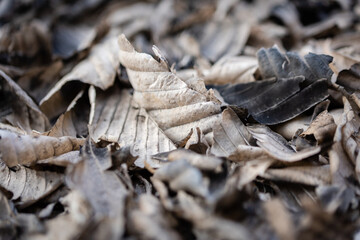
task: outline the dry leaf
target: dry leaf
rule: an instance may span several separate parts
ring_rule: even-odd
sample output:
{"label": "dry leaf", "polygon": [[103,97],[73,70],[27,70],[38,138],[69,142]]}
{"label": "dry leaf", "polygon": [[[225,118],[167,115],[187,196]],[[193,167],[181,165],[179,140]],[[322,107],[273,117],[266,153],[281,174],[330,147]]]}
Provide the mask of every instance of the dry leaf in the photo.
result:
{"label": "dry leaf", "polygon": [[265,202],[264,207],[269,224],[271,225],[281,240],[294,240],[295,238],[295,228],[294,223],[289,212],[288,211],[285,207],[280,199],[272,199],[271,201]]}
{"label": "dry leaf", "polygon": [[169,163],[160,168],[155,172],[154,177],[155,178],[160,180],[169,182],[170,188],[175,191],[179,191],[181,190],[188,191],[193,194],[205,197],[208,195],[208,190],[203,180],[202,173],[197,168],[193,167],[184,159],[180,159],[180,160]]}
{"label": "dry leaf", "polygon": [[260,175],[265,178],[276,181],[284,181],[303,184],[315,186],[324,185],[330,184],[331,180],[330,167],[327,165],[324,166],[307,166],[291,167],[287,167],[283,169],[268,169],[265,173]]}
{"label": "dry leaf", "polygon": [[180,161],[178,160],[184,159],[188,162],[193,166],[198,168],[201,170],[213,171],[217,172],[221,170],[221,164],[224,162],[220,159],[215,157],[210,156],[206,156],[192,152],[192,151],[182,149],[178,149],[169,153],[168,158],[169,161]]}
{"label": "dry leaf", "polygon": [[66,178],[66,182],[69,187],[78,191],[88,200],[91,207],[94,211],[95,216],[95,221],[102,225],[103,224],[109,224],[107,220],[103,219],[108,219],[113,222],[108,228],[109,237],[116,238],[122,236],[125,222],[123,216],[124,212],[124,202],[128,193],[125,187],[117,176],[113,171],[106,170],[108,167],[107,163],[111,161],[110,155],[107,149],[98,149],[92,144],[90,139],[88,139],[82,153],[82,161],[69,170]]}
{"label": "dry leaf", "polygon": [[317,154],[321,151],[321,146],[314,147],[310,147],[297,152],[292,148],[282,136],[274,132],[269,128],[265,126],[255,125],[248,128],[250,132],[257,141],[257,144],[262,148],[272,157],[281,161],[288,162],[292,162],[299,161]]}
{"label": "dry leaf", "polygon": [[49,123],[47,117],[41,112],[39,108],[29,96],[8,76],[2,71],[0,71],[0,83],[1,103],[0,112],[1,122],[8,122],[12,125],[20,128],[24,130],[29,133],[33,130],[41,131],[45,131],[49,127]]}
{"label": "dry leaf", "polygon": [[183,140],[193,127],[199,127],[202,131],[205,134],[211,131],[212,125],[219,120],[220,105],[216,102],[207,99],[212,98],[211,92],[207,92],[202,82],[196,81],[193,83],[185,82],[168,70],[168,67],[162,56],[157,56],[161,59],[159,63],[149,55],[136,52],[124,35],[119,36],[120,56],[120,61],[126,67],[130,82],[135,90],[134,95],[134,101],[147,110],[150,116],[158,123],[160,127],[170,139],[176,142]]}
{"label": "dry leaf", "polygon": [[[74,238],[79,236],[85,230],[89,223],[90,218],[93,213],[91,208],[88,202],[84,197],[79,191],[73,190],[67,195],[59,201],[65,206],[66,212],[55,218],[45,221],[45,225],[47,230],[46,233],[40,233],[32,235],[29,239],[54,239],[65,240]],[[66,229],[66,231],[63,230]]]}
{"label": "dry leaf", "polygon": [[337,127],[332,116],[326,110],[322,112],[310,123],[310,124],[309,128],[307,130],[300,134],[300,136],[304,136],[313,135],[319,144],[321,144],[325,142],[325,141],[332,140],[335,133],[336,127]]}
{"label": "dry leaf", "polygon": [[[104,90],[113,85],[115,78],[117,69],[119,66],[119,59],[117,53],[118,46],[116,38],[110,36],[104,40],[93,48],[88,57],[75,66],[70,73],[67,74],[59,80],[56,84],[40,102],[40,107],[48,116],[53,117],[62,112],[68,107],[69,102],[64,94],[61,90],[65,85],[73,83],[74,81],[78,81],[98,87]],[[53,109],[55,105],[57,109]]]}
{"label": "dry leaf", "polygon": [[176,149],[175,145],[173,143],[162,131],[151,117],[147,113],[144,109],[137,107],[137,104],[133,102],[132,97],[127,90],[120,91],[109,92],[111,94],[99,94],[96,101],[95,112],[94,118],[90,127],[90,134],[93,140],[97,142],[101,140],[104,141],[118,143],[122,148],[129,147],[131,155],[139,158],[135,161],[135,165],[139,167],[144,167],[145,161],[153,167],[160,167],[156,160],[151,159],[151,156],[160,152],[164,152]]}
{"label": "dry leaf", "polygon": [[68,58],[78,52],[82,51],[87,48],[91,45],[96,36],[96,30],[92,27],[85,25],[72,25],[66,24],[60,23],[62,24],[57,24],[53,30],[52,43],[53,51],[54,55],[59,56],[63,58]]}
{"label": "dry leaf", "polygon": [[42,160],[51,157],[56,156],[75,150],[79,150],[80,146],[84,144],[84,139],[75,138],[71,137],[62,137],[58,138],[45,136],[41,136],[21,135],[5,130],[0,130],[0,150],[1,158],[10,168],[19,164],[24,165],[31,165],[35,163],[39,160]]}
{"label": "dry leaf", "polygon": [[250,32],[250,26],[246,23],[240,23],[236,20],[228,18],[222,21],[213,21],[206,25],[205,29],[200,41],[201,49],[202,54],[207,58],[214,62],[222,57],[227,56],[235,56],[241,51],[247,40]]}
{"label": "dry leaf", "polygon": [[130,222],[129,223],[131,227],[130,231],[141,239],[159,239],[163,240],[170,239],[181,239],[178,233],[171,228],[175,226],[175,220],[168,215],[164,210],[157,198],[151,195],[146,194],[139,196],[138,206],[135,208],[130,210],[129,217]]}
{"label": "dry leaf", "polygon": [[246,127],[241,121],[233,110],[228,108],[222,112],[222,120],[219,125],[215,125],[214,130],[214,143],[211,149],[211,153],[217,156],[224,156],[228,157],[236,152],[239,145],[249,145],[253,143],[253,139]]}
{"label": "dry leaf", "polygon": [[231,84],[252,82],[255,81],[254,75],[256,70],[257,70],[258,66],[256,58],[252,57],[242,56],[235,57],[225,57],[216,62],[209,70],[203,70],[202,73],[204,76],[204,80],[206,84],[214,84],[218,85],[225,84]]}
{"label": "dry leaf", "polygon": [[0,186],[7,191],[9,191],[12,195],[11,199],[18,201],[18,205],[25,206],[32,204],[52,192],[62,184],[63,180],[62,175],[54,172],[44,171],[37,171],[24,167],[18,167],[18,170],[14,171],[9,169],[4,162],[1,161],[0,164],[1,171],[0,178]]}

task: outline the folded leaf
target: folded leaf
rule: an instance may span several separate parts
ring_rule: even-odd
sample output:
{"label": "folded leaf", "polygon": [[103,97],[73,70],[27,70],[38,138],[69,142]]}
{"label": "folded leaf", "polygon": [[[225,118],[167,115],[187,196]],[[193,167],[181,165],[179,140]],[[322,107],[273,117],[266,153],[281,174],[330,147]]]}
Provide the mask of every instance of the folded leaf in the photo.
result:
{"label": "folded leaf", "polygon": [[250,132],[257,141],[257,144],[267,152],[272,157],[281,161],[288,162],[292,162],[299,161],[319,153],[321,150],[321,146],[314,147],[310,147],[297,152],[287,142],[282,136],[274,132],[269,128],[265,126],[258,125],[249,127],[248,128]]}
{"label": "folded leaf", "polygon": [[211,91],[207,91],[203,83],[197,79],[190,79],[185,82],[174,73],[170,72],[164,58],[156,47],[153,52],[158,55],[160,62],[157,61],[148,54],[138,53],[123,35],[119,36],[120,56],[120,61],[126,68],[131,83],[134,89],[134,101],[147,110],[149,115],[154,119],[170,138],[173,142],[178,142],[185,138],[193,127],[199,127],[204,134],[210,132],[213,124],[219,120],[220,104]]}
{"label": "folded leaf", "polygon": [[0,93],[1,97],[0,104],[0,122],[9,122],[14,126],[22,129],[29,133],[33,130],[42,131],[46,131],[49,126],[49,122],[47,118],[41,111],[35,103],[10,77],[0,70]]}
{"label": "folded leaf", "polygon": [[247,128],[241,121],[233,110],[228,108],[222,112],[222,120],[220,124],[214,126],[214,143],[211,149],[211,153],[217,156],[223,156],[228,157],[234,154],[237,150],[239,145],[249,145],[254,143],[254,140],[251,135]]}
{"label": "folded leaf", "polygon": [[39,160],[41,160],[56,156],[75,150],[79,150],[81,145],[84,144],[84,139],[75,138],[71,137],[62,137],[58,138],[38,135],[40,136],[21,135],[5,130],[0,129],[0,149],[1,159],[5,162],[7,166],[11,167],[15,166],[19,164],[24,165],[31,165],[35,163]]}
{"label": "folded leaf", "polygon": [[[91,51],[88,57],[75,66],[69,73],[62,77],[40,102],[41,109],[49,116],[52,117],[64,112],[73,99],[67,99],[73,94],[69,94],[72,84],[77,81],[87,84],[93,85],[104,90],[113,85],[118,67],[119,67],[119,59],[117,53],[118,45],[115,37],[110,36],[96,45]],[[71,81],[71,86],[64,90],[66,85],[68,85]],[[75,97],[79,91],[73,96]]]}
{"label": "folded leaf", "polygon": [[267,179],[278,181],[283,181],[308,185],[314,186],[325,185],[330,184],[331,180],[330,168],[328,164],[324,166],[309,166],[289,167],[281,169],[269,169],[263,174],[260,175]]}

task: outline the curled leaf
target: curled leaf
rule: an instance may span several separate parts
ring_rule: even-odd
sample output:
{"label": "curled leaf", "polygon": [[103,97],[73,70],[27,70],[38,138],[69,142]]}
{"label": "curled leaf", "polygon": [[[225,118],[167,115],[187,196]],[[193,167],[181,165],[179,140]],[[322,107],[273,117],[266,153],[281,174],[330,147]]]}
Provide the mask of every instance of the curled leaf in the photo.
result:
{"label": "curled leaf", "polygon": [[217,156],[224,156],[228,157],[236,152],[239,145],[249,145],[253,143],[253,139],[250,133],[247,128],[238,117],[232,109],[228,108],[222,112],[222,120],[219,124],[214,127],[214,143],[211,149],[211,153]]}
{"label": "curled leaf", "polygon": [[288,162],[292,162],[299,161],[317,154],[321,151],[321,146],[314,147],[310,147],[306,149],[296,152],[287,142],[282,136],[274,132],[265,126],[257,125],[256,126],[252,126],[248,128],[251,133],[256,140],[258,145],[266,151],[269,155],[278,160]]}
{"label": "curled leaf", "polygon": [[198,80],[191,82],[182,80],[175,74],[169,71],[168,67],[162,56],[160,56],[160,62],[157,61],[148,54],[138,53],[123,35],[119,36],[120,56],[120,61],[126,68],[131,84],[135,90],[134,95],[134,101],[147,110],[149,115],[154,119],[169,137],[173,142],[178,142],[185,138],[193,127],[199,127],[204,134],[210,132],[213,124],[219,120],[220,104],[211,100],[214,98],[211,91],[207,92],[203,83]]}
{"label": "curled leaf", "polygon": [[261,176],[268,179],[276,181],[283,181],[303,184],[315,186],[323,185],[327,185],[331,182],[331,178],[330,169],[329,165],[322,166],[309,166],[289,167],[281,169],[269,169],[263,174]]}
{"label": "curled leaf", "polygon": [[[88,57],[75,66],[70,72],[60,79],[41,101],[40,104],[42,110],[52,117],[64,112],[72,100],[69,101],[68,96],[65,92],[64,87],[69,84],[74,86],[74,81],[79,81],[83,83],[93,85],[104,90],[113,85],[115,78],[117,69],[119,66],[119,59],[117,53],[118,45],[115,37],[110,36],[102,42],[96,45],[91,51]],[[79,91],[74,94],[75,97]],[[67,86],[70,91],[71,87]]]}
{"label": "curled leaf", "polygon": [[29,133],[33,130],[41,131],[45,131],[49,126],[49,122],[47,118],[41,111],[35,103],[10,77],[0,70],[0,92],[1,96],[0,117],[0,122],[8,122],[15,126],[20,128],[24,130]]}
{"label": "curled leaf", "polygon": [[62,137],[58,138],[38,135],[40,136],[21,135],[13,133],[9,131],[0,129],[0,149],[1,159],[5,162],[7,166],[11,167],[15,166],[19,164],[24,165],[30,165],[35,163],[39,160],[41,160],[56,156],[75,150],[79,150],[80,146],[84,144],[84,139],[80,139],[71,137]]}
{"label": "curled leaf", "polygon": [[25,206],[33,203],[52,192],[62,184],[63,180],[63,175],[54,172],[44,171],[37,171],[24,167],[20,167],[15,171],[10,170],[2,160],[0,163],[0,186],[4,189],[12,193],[12,200],[18,200],[20,205]]}

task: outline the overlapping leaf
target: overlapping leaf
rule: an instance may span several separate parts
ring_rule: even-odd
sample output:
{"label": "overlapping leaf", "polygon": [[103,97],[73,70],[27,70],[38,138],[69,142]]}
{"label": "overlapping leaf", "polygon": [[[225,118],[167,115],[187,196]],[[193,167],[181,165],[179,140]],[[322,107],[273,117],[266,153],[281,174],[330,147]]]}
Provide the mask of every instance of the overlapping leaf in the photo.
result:
{"label": "overlapping leaf", "polygon": [[130,151],[133,156],[138,158],[135,163],[135,165],[143,168],[146,160],[152,167],[158,167],[157,161],[151,159],[151,156],[160,152],[164,152],[176,149],[174,144],[164,133],[158,126],[156,122],[152,118],[146,111],[145,109],[141,108],[134,102],[132,97],[127,90],[119,91],[115,90],[109,94],[105,93],[97,95],[94,118],[90,127],[90,134],[93,140],[97,142],[101,140],[104,141],[118,143],[123,148],[130,147]]}
{"label": "overlapping leaf", "polygon": [[271,125],[283,122],[293,118],[323,100],[328,96],[327,83],[331,79],[332,72],[328,65],[329,65],[332,59],[330,56],[313,54],[311,53],[305,56],[303,61],[297,53],[287,52],[285,55],[280,53],[277,48],[271,48],[267,50],[261,49],[257,54],[261,76],[265,79],[275,78],[276,79],[259,81],[251,83],[225,86],[217,88],[222,96],[227,103],[237,105],[248,110],[255,120],[261,123]]}
{"label": "overlapping leaf", "polygon": [[213,124],[219,120],[220,105],[210,91],[206,91],[203,83],[197,79],[191,79],[186,82],[182,80],[174,73],[170,72],[164,58],[160,55],[162,54],[155,49],[155,53],[160,59],[160,63],[149,55],[136,52],[133,47],[123,35],[119,37],[120,55],[120,61],[126,67],[130,82],[135,90],[134,95],[134,101],[147,110],[149,115],[157,122],[159,126],[171,140],[177,142],[185,138],[193,127],[198,127],[205,133],[210,132]]}

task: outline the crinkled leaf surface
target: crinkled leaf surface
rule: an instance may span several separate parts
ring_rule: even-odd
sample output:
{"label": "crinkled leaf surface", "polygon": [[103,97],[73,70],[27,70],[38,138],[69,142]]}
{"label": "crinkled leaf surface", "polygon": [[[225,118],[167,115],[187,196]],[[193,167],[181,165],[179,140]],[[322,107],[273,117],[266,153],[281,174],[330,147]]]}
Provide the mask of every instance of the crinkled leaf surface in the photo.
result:
{"label": "crinkled leaf surface", "polygon": [[210,132],[213,124],[219,121],[220,104],[212,94],[212,93],[206,90],[204,84],[199,80],[195,79],[186,82],[181,79],[174,73],[169,71],[168,67],[164,59],[158,51],[155,51],[160,59],[160,63],[149,55],[144,53],[138,53],[123,35],[119,36],[120,57],[120,61],[126,68],[131,83],[134,89],[134,101],[147,110],[149,115],[158,123],[160,127],[171,140],[177,142],[185,138],[193,127],[198,127],[205,133]]}

